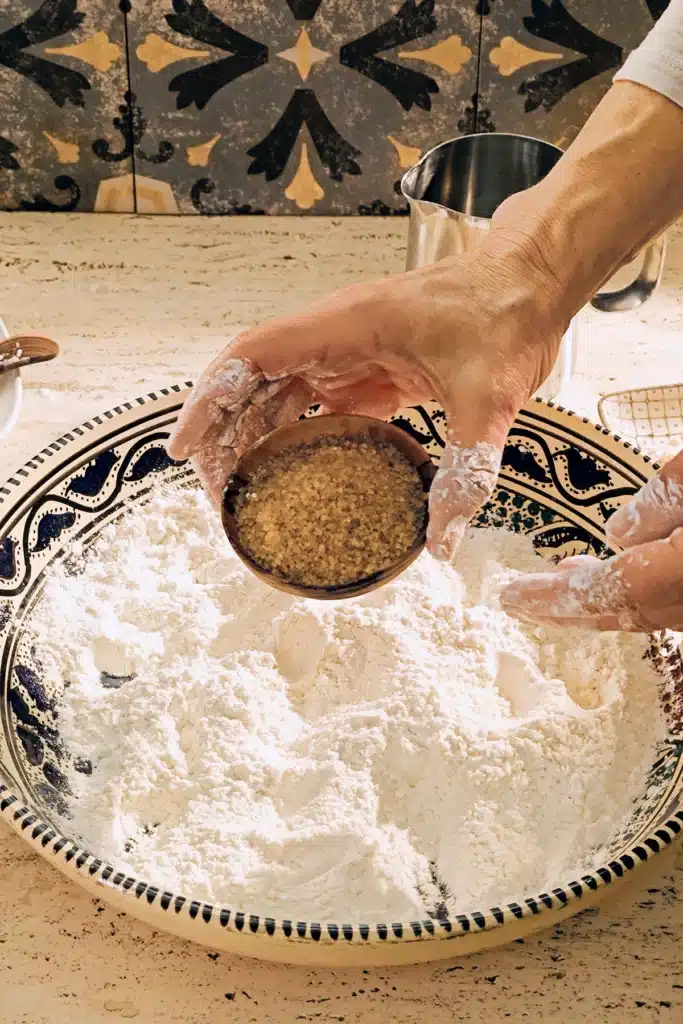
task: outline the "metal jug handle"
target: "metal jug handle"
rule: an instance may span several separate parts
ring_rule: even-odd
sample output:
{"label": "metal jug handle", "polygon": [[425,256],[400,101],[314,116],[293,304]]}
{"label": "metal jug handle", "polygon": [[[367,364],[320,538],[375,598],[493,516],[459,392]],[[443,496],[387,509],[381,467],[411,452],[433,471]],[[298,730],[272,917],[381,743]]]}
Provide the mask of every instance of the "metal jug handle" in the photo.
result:
{"label": "metal jug handle", "polygon": [[605,312],[633,310],[649,299],[661,281],[664,265],[667,245],[666,236],[662,235],[647,247],[643,255],[643,261],[639,274],[631,284],[615,291],[597,293],[591,300],[591,304],[594,308]]}

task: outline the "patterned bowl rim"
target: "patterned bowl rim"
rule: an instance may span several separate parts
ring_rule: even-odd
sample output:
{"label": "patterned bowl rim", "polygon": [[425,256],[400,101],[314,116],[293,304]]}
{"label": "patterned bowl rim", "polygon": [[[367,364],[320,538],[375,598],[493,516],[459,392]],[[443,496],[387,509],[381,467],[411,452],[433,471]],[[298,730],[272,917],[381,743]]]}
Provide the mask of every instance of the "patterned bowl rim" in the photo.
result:
{"label": "patterned bowl rim", "polygon": [[[627,852],[593,871],[546,892],[482,911],[457,914],[445,920],[435,919],[370,924],[360,923],[308,922],[268,917],[188,898],[130,876],[94,855],[56,830],[31,809],[0,775],[0,813],[14,830],[49,861],[53,856],[62,873],[90,887],[97,883],[106,890],[115,890],[147,905],[150,911],[156,907],[234,932],[318,943],[384,944],[420,939],[443,940],[492,930],[567,907],[621,879],[683,836],[683,806],[671,813],[670,818]],[[29,476],[43,470],[47,456],[51,457],[71,446],[80,447],[84,436],[101,426],[110,426],[113,418],[138,410],[149,402],[164,401],[164,414],[177,411],[192,382],[167,386],[131,402],[125,402],[69,431],[28,461],[0,487],[0,506],[14,493],[10,488],[23,486]],[[529,405],[539,405],[615,441],[656,470],[659,466],[652,458],[604,427],[553,402],[535,398]],[[197,940],[210,943],[209,934]],[[170,404],[179,395],[178,407]]]}

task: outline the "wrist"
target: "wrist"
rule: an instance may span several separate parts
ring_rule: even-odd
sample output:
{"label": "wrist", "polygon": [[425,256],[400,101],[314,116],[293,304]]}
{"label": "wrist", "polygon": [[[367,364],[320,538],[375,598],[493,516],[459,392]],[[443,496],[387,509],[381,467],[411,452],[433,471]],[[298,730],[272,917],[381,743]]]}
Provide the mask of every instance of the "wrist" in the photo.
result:
{"label": "wrist", "polygon": [[[594,272],[586,273],[586,258],[590,259],[595,250],[594,240],[577,231],[582,212],[572,208],[572,198],[558,195],[558,189],[548,189],[544,181],[535,187],[512,196],[494,214],[486,247],[491,256],[509,266],[532,287],[544,319],[565,329],[571,319],[591,297]],[[584,195],[575,201],[581,207],[590,200]],[[576,238],[582,238],[581,246],[577,245]]]}
{"label": "wrist", "polygon": [[564,334],[575,311],[564,280],[557,270],[546,243],[547,233],[542,223],[532,227],[533,198],[527,192],[511,197],[500,209],[504,215],[497,221],[498,211],[493,219],[491,229],[478,251],[478,258],[484,265],[488,265],[497,282],[496,318],[509,319],[517,319],[528,341],[535,345],[553,342]]}
{"label": "wrist", "polygon": [[666,228],[683,211],[683,181],[680,175],[680,153],[683,148],[683,110],[664,97],[640,85],[624,82],[615,86],[595,111],[573,145],[552,171],[537,186],[513,196],[494,213],[488,246],[493,251],[515,248],[555,305],[560,319],[566,322],[586,304],[612,274]]}

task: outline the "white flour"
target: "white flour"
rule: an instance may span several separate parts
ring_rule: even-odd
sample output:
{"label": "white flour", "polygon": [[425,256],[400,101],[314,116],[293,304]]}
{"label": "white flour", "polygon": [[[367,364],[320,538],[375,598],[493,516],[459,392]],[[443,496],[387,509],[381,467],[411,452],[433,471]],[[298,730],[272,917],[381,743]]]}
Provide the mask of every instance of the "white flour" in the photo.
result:
{"label": "white flour", "polygon": [[92,761],[92,775],[71,772],[73,819],[69,824],[99,856],[162,888],[256,912],[307,920],[388,921],[420,917],[446,902],[449,913],[484,908],[567,881],[591,863],[591,851],[610,838],[638,795],[664,729],[642,637],[594,634],[519,625],[500,611],[495,594],[520,571],[540,568],[528,541],[502,532],[469,531],[457,558],[457,571],[424,555],[401,579],[364,598],[334,604],[295,600],[261,585],[232,555],[208,500],[199,492],[172,490],[108,530],[80,576],[51,579],[38,618],[48,670],[67,683],[60,712],[60,732],[74,756]]}

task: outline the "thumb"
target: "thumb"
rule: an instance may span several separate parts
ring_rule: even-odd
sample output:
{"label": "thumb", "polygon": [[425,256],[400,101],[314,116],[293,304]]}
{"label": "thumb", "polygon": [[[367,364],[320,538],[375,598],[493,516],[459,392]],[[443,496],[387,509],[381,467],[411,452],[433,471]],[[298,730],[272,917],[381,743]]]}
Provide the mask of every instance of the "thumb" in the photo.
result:
{"label": "thumb", "polygon": [[438,561],[452,560],[472,518],[493,493],[500,468],[505,441],[513,418],[513,413],[505,414],[488,403],[475,401],[476,408],[463,410],[450,419],[454,423],[448,432],[448,442],[430,490],[427,549]]}
{"label": "thumb", "polygon": [[607,522],[606,531],[609,540],[615,546],[629,548],[669,536],[673,531],[683,525],[683,451],[668,462],[660,472],[649,480],[630,502],[620,507]]}

